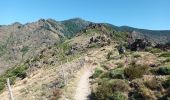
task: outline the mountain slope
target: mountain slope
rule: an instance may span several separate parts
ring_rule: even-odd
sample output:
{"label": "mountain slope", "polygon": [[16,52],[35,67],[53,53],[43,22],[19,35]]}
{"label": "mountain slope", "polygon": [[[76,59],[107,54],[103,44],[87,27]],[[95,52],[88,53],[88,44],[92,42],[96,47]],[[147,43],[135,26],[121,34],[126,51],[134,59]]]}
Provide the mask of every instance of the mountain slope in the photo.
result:
{"label": "mountain slope", "polygon": [[[46,19],[41,19],[36,22],[28,23],[23,25],[19,23],[18,22],[11,25],[3,26],[0,27],[0,63],[0,73],[7,69],[9,67],[11,67],[24,60],[35,55],[36,55],[36,51],[40,49],[41,47],[46,46],[44,47],[59,43],[68,37],[70,37],[74,36],[75,33],[86,27],[86,26],[90,23],[80,19],[73,19],[60,22],[50,19],[44,20]],[[73,26],[75,27],[70,27]]]}
{"label": "mountain slope", "polygon": [[[64,39],[69,38],[76,36],[79,31],[86,30],[90,24],[95,24],[93,23],[79,18],[75,18],[73,19],[62,21],[56,21],[52,19],[41,19],[36,22],[29,23],[25,24],[21,24],[17,22],[11,25],[1,25],[0,28],[0,73],[7,69],[8,67],[12,67],[18,63],[21,62],[26,59],[35,55],[36,55],[36,51],[43,47],[49,46],[55,44],[62,42]],[[106,26],[110,30],[120,31],[114,34],[114,39],[118,39],[115,37],[120,37],[122,32],[123,33],[130,33],[130,34],[135,32],[140,34],[152,42],[157,43],[163,43],[170,42],[170,31],[168,30],[163,31],[159,31],[140,29],[125,26],[119,27],[109,24],[100,24]],[[122,39],[126,40],[126,36]]]}
{"label": "mountain slope", "polygon": [[119,31],[127,32],[131,33],[135,31],[140,33],[144,35],[145,37],[146,38],[151,41],[157,43],[165,43],[170,42],[170,30],[151,30],[143,29],[135,28],[127,26],[121,26],[119,27],[112,25],[109,24],[109,26],[110,26],[116,30]]}

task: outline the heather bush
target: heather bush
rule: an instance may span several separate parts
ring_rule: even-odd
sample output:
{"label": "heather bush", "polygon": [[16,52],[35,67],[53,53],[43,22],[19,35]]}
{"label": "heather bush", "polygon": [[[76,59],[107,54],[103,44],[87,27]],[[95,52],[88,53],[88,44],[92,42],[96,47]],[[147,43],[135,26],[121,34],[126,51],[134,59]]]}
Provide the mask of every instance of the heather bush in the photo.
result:
{"label": "heather bush", "polygon": [[149,67],[146,65],[132,65],[129,67],[125,68],[124,73],[127,78],[131,79],[140,78],[148,71]]}

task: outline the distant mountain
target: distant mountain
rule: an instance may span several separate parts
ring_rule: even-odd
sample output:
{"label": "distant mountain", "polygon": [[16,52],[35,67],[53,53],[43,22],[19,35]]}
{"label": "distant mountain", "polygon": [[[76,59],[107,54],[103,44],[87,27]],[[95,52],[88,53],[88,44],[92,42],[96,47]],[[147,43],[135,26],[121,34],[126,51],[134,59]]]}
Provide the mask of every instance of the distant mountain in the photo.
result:
{"label": "distant mountain", "polygon": [[153,42],[158,43],[163,43],[170,42],[170,30],[153,30],[143,29],[135,28],[127,26],[120,26],[120,27],[108,24],[110,26],[116,30],[119,31],[133,33],[135,31],[140,33],[144,35],[144,37]]}

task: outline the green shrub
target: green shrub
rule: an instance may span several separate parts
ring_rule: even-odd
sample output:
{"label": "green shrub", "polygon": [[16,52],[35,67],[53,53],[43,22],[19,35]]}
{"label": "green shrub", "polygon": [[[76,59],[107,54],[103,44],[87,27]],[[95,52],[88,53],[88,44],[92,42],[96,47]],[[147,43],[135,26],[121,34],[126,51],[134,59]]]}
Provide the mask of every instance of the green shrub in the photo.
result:
{"label": "green shrub", "polygon": [[110,73],[109,72],[105,72],[101,74],[100,78],[110,78]]}
{"label": "green shrub", "polygon": [[158,74],[163,75],[170,75],[170,66],[165,66],[167,67],[160,67],[158,70]]}
{"label": "green shrub", "polygon": [[[118,79],[116,80],[110,80],[102,81],[100,85],[97,87],[97,92],[96,90],[95,96],[97,100],[124,100],[125,96],[120,92],[125,92],[129,91],[129,85],[123,80]],[[123,96],[122,98],[119,96]]]}
{"label": "green shrub", "polygon": [[103,72],[104,71],[99,68],[95,68],[95,71],[93,75],[91,76],[94,78],[96,78],[100,76]]}
{"label": "green shrub", "polygon": [[159,90],[159,92],[162,88],[161,81],[154,77],[154,78],[150,80],[146,80],[144,83],[146,87],[152,90]]}
{"label": "green shrub", "polygon": [[170,62],[170,58],[168,58],[164,60],[163,63],[165,63]]}
{"label": "green shrub", "polygon": [[109,51],[106,58],[108,59],[106,60],[110,60],[111,59],[111,55],[114,53],[111,51]]}
{"label": "green shrub", "polygon": [[28,46],[24,46],[21,50],[21,51],[23,54],[24,55],[28,52],[29,48]]}
{"label": "green shrub", "polygon": [[17,76],[15,77],[25,78],[26,74],[25,76],[26,72],[24,71],[26,71],[28,67],[24,66],[17,66],[19,67],[12,68],[8,70],[7,71],[5,76],[8,77],[12,77]]}
{"label": "green shrub", "polygon": [[126,81],[119,79],[114,79],[116,80],[112,80],[110,84],[112,85],[112,91],[114,92],[118,91],[125,92],[129,91],[129,87],[130,88],[128,83]]}
{"label": "green shrub", "polygon": [[22,79],[26,77],[26,71],[28,67],[26,66],[16,66],[18,67],[11,68],[6,71],[5,74],[0,76],[0,91],[4,89],[5,87],[6,79],[9,78],[10,80],[10,84],[14,84],[15,81],[17,77],[23,78]]}
{"label": "green shrub", "polygon": [[151,47],[147,47],[146,46],[145,51],[149,52],[154,48]]}
{"label": "green shrub", "polygon": [[124,67],[125,64],[122,62],[118,62],[120,63],[116,63],[117,67],[120,68]]}
{"label": "green shrub", "polygon": [[142,56],[139,54],[134,54],[133,57],[136,58],[138,58]]}
{"label": "green shrub", "polygon": [[118,92],[114,92],[113,95],[113,100],[127,100],[127,98],[123,93],[116,91]]}
{"label": "green shrub", "polygon": [[110,82],[104,81],[101,83],[102,84],[97,87],[97,93],[96,91],[95,96],[96,100],[109,100],[113,99],[113,93],[111,84],[108,83]]}
{"label": "green shrub", "polygon": [[3,90],[5,87],[5,83],[4,82],[0,82],[0,90]]}
{"label": "green shrub", "polygon": [[168,77],[168,79],[164,81],[163,82],[162,84],[165,89],[166,87],[166,89],[170,87],[170,77]]}
{"label": "green shrub", "polygon": [[136,90],[131,93],[130,100],[155,100],[156,98],[151,90],[150,90],[146,88],[142,87],[143,88],[140,88]]}
{"label": "green shrub", "polygon": [[110,71],[110,77],[114,79],[116,78],[120,79],[124,79],[124,69],[122,68],[116,68],[118,69],[114,69]]}
{"label": "green shrub", "polygon": [[162,51],[162,50],[157,48],[153,48],[153,50],[152,48],[150,52],[153,53],[161,53]]}
{"label": "green shrub", "polygon": [[124,72],[125,76],[129,78],[130,79],[140,78],[148,71],[149,67],[145,65],[131,65],[130,67],[126,68],[125,68]]}
{"label": "green shrub", "polygon": [[170,57],[170,52],[165,52],[161,54],[160,57]]}

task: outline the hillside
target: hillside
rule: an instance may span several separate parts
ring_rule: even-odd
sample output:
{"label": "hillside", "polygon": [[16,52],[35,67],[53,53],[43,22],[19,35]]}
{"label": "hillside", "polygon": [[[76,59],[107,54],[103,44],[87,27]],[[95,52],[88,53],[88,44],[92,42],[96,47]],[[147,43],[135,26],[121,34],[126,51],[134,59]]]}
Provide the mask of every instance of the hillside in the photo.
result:
{"label": "hillside", "polygon": [[52,19],[46,19],[48,20],[42,19],[38,20],[40,21],[25,24],[23,25],[19,23],[15,23],[11,25],[3,26],[0,27],[0,73],[4,72],[2,71],[17,64],[23,61],[28,58],[33,56],[37,54],[36,51],[44,47],[59,43],[65,39],[71,37],[72,35],[73,37],[75,33],[86,27],[89,23],[89,22],[79,19],[72,19],[60,22],[58,22]]}
{"label": "hillside", "polygon": [[[169,59],[170,55],[168,50],[162,50],[151,45],[147,45],[143,48],[143,43],[135,39],[141,38],[148,39],[149,42],[160,43],[160,37],[161,38],[166,37],[164,42],[170,42],[167,37],[169,36],[169,31],[157,31],[144,30],[133,28],[119,27],[107,24],[100,24],[94,23],[77,18],[63,21],[56,21],[52,19],[40,19],[39,21],[25,24],[15,23],[14,24],[0,27],[0,45],[1,43],[0,52],[0,99],[7,100],[8,98],[8,92],[5,86],[6,82],[6,78],[10,78],[13,92],[16,100],[59,100],[57,99],[64,100],[66,99],[71,100],[77,100],[81,98],[85,99],[90,98],[95,98],[91,100],[128,100],[126,99],[135,100],[141,99],[144,100],[154,100],[156,99],[165,100],[169,98],[169,83],[170,67],[169,69],[170,60]],[[128,48],[128,39],[130,34],[134,42],[131,46],[137,46],[135,50]],[[127,50],[122,54],[118,51],[121,46],[125,46]],[[151,32],[148,36],[146,32]],[[138,49],[138,45],[142,47]],[[85,82],[85,86],[81,84]],[[162,32],[161,37],[159,35]]]}
{"label": "hillside", "polygon": [[165,43],[170,42],[170,30],[153,30],[143,29],[135,28],[127,26],[121,26],[119,27],[112,25],[109,24],[109,26],[110,26],[116,30],[119,31],[127,32],[131,33],[135,31],[140,33],[144,35],[145,37],[146,38],[151,41],[157,43]]}

